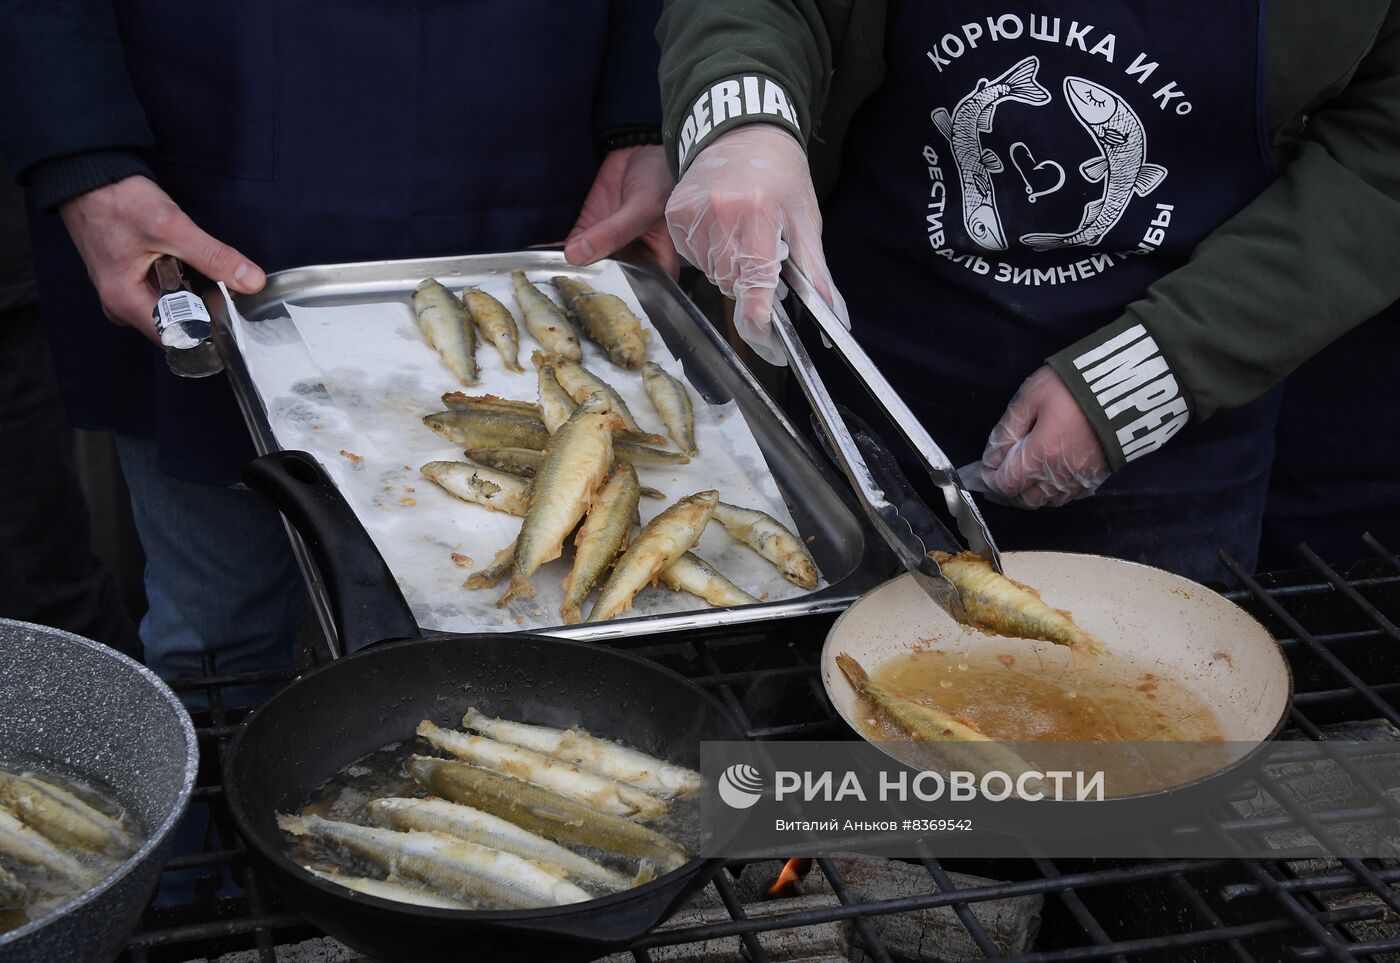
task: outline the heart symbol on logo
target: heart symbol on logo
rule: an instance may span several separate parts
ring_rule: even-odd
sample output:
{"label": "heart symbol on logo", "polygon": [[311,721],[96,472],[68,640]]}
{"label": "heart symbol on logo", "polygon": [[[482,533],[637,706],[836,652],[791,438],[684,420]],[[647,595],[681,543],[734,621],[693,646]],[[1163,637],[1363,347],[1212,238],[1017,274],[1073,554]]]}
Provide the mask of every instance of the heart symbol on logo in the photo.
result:
{"label": "heart symbol on logo", "polygon": [[[1029,202],[1034,203],[1038,197],[1054,193],[1065,184],[1065,175],[1063,167],[1053,160],[1036,162],[1032,153],[1024,142],[1016,142],[1011,147],[1009,152],[1011,161],[1023,180]],[[1042,174],[1042,170],[1048,173]]]}

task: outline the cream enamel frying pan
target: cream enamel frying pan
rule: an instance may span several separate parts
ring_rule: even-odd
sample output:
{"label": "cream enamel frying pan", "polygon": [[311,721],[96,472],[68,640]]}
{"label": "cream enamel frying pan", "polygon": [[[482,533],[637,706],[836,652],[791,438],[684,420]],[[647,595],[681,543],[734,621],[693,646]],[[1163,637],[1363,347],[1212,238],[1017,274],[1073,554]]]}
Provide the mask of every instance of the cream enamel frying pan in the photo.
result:
{"label": "cream enamel frying pan", "polygon": [[[1006,576],[1036,588],[1052,607],[1068,610],[1082,627],[1102,639],[1115,654],[1115,669],[1126,666],[1172,680],[1190,691],[1215,712],[1225,742],[1266,744],[1283,728],[1294,688],[1289,665],[1276,641],[1255,618],[1216,592],[1171,573],[1132,562],[1091,555],[1050,552],[1008,552],[1003,555]],[[870,713],[834,661],[837,654],[850,654],[873,676],[887,661],[910,652],[937,648],[964,654],[969,666],[996,665],[998,656],[1013,656],[1019,669],[1072,678],[1076,670],[1067,649],[1052,644],[989,635],[956,622],[906,574],[881,585],[855,602],[831,627],[822,654],[822,678],[829,697],[841,716],[860,734]],[[1244,761],[1238,755],[1225,769]]]}
{"label": "cream enamel frying pan", "polygon": [[[1173,788],[1206,781],[1239,765],[1280,732],[1293,696],[1291,670],[1278,644],[1258,621],[1217,593],[1173,574],[1136,563],[1096,556],[1048,552],[1000,553],[975,503],[946,456],[799,269],[789,261],[783,268],[784,280],[837,353],[904,438],[958,525],[960,541],[938,523],[935,532],[951,543],[961,542],[1006,576],[1037,589],[1050,606],[1071,612],[1081,627],[1102,639],[1115,655],[1113,674],[1148,673],[1188,691],[1215,714],[1217,733],[1230,750],[1208,754],[1209,760]],[[827,638],[822,657],[822,678],[832,703],[852,728],[863,733],[862,721],[872,715],[834,661],[842,653],[852,656],[872,675],[896,656],[923,648],[959,652],[967,666],[992,670],[1010,656],[1016,671],[1087,680],[1095,673],[1075,666],[1067,649],[1052,644],[993,636],[961,624],[948,613],[964,610],[957,589],[928,555],[928,544],[908,508],[922,503],[883,441],[866,425],[836,404],[818,375],[796,329],[780,305],[774,305],[773,326],[799,384],[811,405],[818,437],[844,474],[877,532],[889,545],[907,572],[860,598],[836,621]],[[1167,742],[1159,737],[1150,756]],[[940,683],[956,684],[957,672]],[[917,516],[933,516],[924,504]]]}

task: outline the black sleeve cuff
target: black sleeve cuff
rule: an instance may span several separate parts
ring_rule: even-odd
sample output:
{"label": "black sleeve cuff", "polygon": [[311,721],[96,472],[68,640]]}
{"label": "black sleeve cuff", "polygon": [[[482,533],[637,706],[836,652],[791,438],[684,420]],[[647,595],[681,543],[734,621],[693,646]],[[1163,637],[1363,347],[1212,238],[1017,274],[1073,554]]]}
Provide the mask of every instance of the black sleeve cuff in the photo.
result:
{"label": "black sleeve cuff", "polygon": [[38,164],[30,169],[28,176],[37,209],[46,213],[51,212],[64,202],[76,196],[134,175],[140,175],[154,179],[151,170],[137,152],[126,150],[98,150],[55,159]]}
{"label": "black sleeve cuff", "polygon": [[605,154],[611,151],[631,147],[661,145],[663,141],[660,126],[658,125],[620,127],[601,133],[598,144],[600,153]]}
{"label": "black sleeve cuff", "polygon": [[1126,317],[1097,331],[1046,360],[1070,390],[1096,432],[1113,471],[1118,472],[1130,462],[1161,447],[1193,418],[1193,406],[1187,391],[1173,371],[1157,342],[1144,326]]}

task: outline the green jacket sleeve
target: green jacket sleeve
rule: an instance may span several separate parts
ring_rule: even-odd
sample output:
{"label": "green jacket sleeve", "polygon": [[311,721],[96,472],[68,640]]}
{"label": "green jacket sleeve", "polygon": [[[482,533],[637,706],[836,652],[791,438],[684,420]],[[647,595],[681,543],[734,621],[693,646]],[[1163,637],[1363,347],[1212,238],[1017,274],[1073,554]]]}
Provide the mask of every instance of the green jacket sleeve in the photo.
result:
{"label": "green jacket sleeve", "polygon": [[1400,298],[1400,7],[1393,6],[1344,90],[1312,112],[1293,158],[1279,178],[1245,208],[1205,239],[1184,266],[1160,279],[1114,323],[1048,359],[1085,409],[1115,469],[1159,447],[1190,419],[1201,420],[1222,409],[1240,406],[1255,398],[1327,344]]}
{"label": "green jacket sleeve", "polygon": [[748,123],[772,123],[786,128],[805,144],[814,116],[820,115],[832,67],[832,39],[817,0],[667,0],[656,32],[662,48],[659,72],[663,113],[663,135],[671,165],[678,175],[709,141],[727,130]]}

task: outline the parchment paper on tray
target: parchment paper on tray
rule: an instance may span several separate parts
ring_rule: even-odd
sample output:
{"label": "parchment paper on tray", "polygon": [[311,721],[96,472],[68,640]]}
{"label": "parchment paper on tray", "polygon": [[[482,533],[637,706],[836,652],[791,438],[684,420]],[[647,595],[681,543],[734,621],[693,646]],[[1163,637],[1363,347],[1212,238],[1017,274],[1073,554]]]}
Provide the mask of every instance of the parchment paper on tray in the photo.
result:
{"label": "parchment paper on tray", "polygon": [[[422,415],[441,410],[440,394],[453,390],[535,401],[538,381],[528,358],[539,346],[521,322],[508,275],[483,274],[464,278],[497,298],[514,313],[520,328],[520,360],[526,373],[510,373],[491,344],[478,344],[479,384],[469,389],[459,384],[423,337],[407,299],[323,307],[286,306],[289,316],[249,324],[228,304],[236,338],[281,448],[308,450],[323,463],[375,542],[422,626],[445,631],[489,631],[555,627],[560,624],[561,582],[573,560],[571,548],[532,577],[538,597],[499,608],[494,604],[505,588],[470,591],[461,586],[470,572],[485,565],[518,534],[521,519],[458,501],[419,474],[418,467],[432,459],[461,460],[464,453],[421,424]],[[680,496],[716,487],[725,501],[766,511],[796,531],[758,446],[735,405],[709,406],[692,390],[699,455],[683,466],[638,469],[643,484],[665,491],[668,501],[642,499],[643,523]],[[734,541],[717,525],[710,525],[695,551],[744,589],[767,601],[805,594],[749,548]],[[665,432],[646,395],[640,374],[613,366],[596,345],[583,340],[583,364],[618,390],[645,430]],[[634,601],[636,616],[709,607],[694,596],[658,587],[642,589]],[[638,316],[647,319],[618,265],[609,263],[588,280],[596,289],[620,296]],[[684,372],[653,328],[646,356],[680,379]],[[530,272],[530,279],[558,301],[545,273]],[[442,279],[458,294],[462,279]]]}

